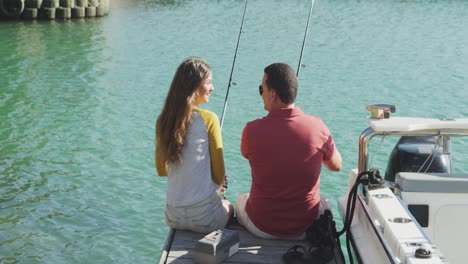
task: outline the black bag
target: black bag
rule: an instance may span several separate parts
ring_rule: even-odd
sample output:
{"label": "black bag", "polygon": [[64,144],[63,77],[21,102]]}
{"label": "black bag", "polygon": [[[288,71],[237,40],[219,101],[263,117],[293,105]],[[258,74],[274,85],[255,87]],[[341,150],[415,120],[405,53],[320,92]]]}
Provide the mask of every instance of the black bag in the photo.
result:
{"label": "black bag", "polygon": [[345,263],[344,256],[341,251],[339,240],[336,230],[336,224],[333,218],[333,216],[330,210],[326,209],[322,215],[312,223],[312,224],[306,231],[306,239],[311,245],[308,250],[299,245],[294,246],[287,251],[283,256],[283,262],[287,264],[311,263],[318,264],[323,264],[328,263],[335,258],[335,252],[338,251],[340,255],[340,259],[335,259],[334,263]]}
{"label": "black bag", "polygon": [[333,258],[334,256],[335,247],[337,246],[336,228],[336,224],[333,219],[333,215],[329,209],[326,209],[322,215],[317,219],[313,223],[306,231],[306,240],[310,243],[312,248],[316,248],[311,252],[315,252],[316,255],[320,255],[323,260],[327,262]]}
{"label": "black bag", "polygon": [[319,245],[334,246],[334,241],[336,237],[336,225],[331,211],[327,208],[321,216],[313,222],[313,223],[306,231],[306,238],[312,246],[321,246]]}

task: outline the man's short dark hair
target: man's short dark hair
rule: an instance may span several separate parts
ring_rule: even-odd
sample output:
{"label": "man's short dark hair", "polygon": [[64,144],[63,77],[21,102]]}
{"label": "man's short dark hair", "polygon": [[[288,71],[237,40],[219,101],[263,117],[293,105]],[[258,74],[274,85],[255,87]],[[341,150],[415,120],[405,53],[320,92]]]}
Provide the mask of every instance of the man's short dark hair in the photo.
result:
{"label": "man's short dark hair", "polygon": [[294,71],[288,64],[282,63],[273,63],[268,66],[264,69],[264,73],[267,74],[266,84],[277,93],[283,103],[288,104],[294,103],[296,98],[298,85],[297,78]]}

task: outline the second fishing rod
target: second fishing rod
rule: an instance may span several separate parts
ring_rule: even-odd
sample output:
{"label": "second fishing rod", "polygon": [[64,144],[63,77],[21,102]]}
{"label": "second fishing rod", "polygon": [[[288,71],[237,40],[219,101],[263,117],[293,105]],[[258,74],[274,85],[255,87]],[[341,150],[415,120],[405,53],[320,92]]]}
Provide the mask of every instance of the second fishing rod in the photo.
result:
{"label": "second fishing rod", "polygon": [[[224,122],[225,114],[227,107],[228,97],[232,82],[232,76],[234,71],[237,54],[241,36],[243,31],[243,28],[248,1],[246,0],[244,6],[242,19],[235,51],[231,70],[228,85],[226,92],[223,109],[221,116],[220,126],[222,131]],[[311,0],[305,31],[298,64],[296,75],[298,78],[300,73],[300,69],[305,66],[302,63],[303,53],[307,38],[310,22],[315,0]]]}
{"label": "second fishing rod", "polygon": [[242,34],[246,10],[247,8],[248,0],[246,0],[244,5],[243,14],[241,22],[241,26],[240,26],[238,38],[234,55],[234,57],[230,74],[228,85],[224,102],[223,110],[221,116],[220,126],[222,131],[224,120],[225,114],[226,108],[227,110],[227,105],[229,93],[232,82],[232,76],[234,71],[237,54],[241,36]]}

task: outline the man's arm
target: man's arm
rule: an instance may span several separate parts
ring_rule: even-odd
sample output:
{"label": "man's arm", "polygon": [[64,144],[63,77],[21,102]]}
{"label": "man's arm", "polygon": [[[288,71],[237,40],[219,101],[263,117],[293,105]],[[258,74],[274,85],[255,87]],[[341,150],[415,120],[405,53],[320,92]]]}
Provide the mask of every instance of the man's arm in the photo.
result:
{"label": "man's arm", "polygon": [[242,133],[241,142],[241,153],[244,158],[248,159],[248,147],[247,138],[247,126],[245,126]]}
{"label": "man's arm", "polygon": [[341,155],[335,145],[334,151],[332,157],[328,160],[323,162],[326,168],[332,171],[340,171],[342,167],[342,159]]}

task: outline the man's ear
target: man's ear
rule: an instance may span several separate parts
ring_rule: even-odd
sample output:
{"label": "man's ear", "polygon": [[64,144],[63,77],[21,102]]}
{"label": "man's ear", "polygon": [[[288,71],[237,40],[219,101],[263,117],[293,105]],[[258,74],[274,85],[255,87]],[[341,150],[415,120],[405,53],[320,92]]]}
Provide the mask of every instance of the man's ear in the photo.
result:
{"label": "man's ear", "polygon": [[270,92],[270,96],[272,100],[273,100],[278,97],[276,91],[273,89],[271,89]]}

